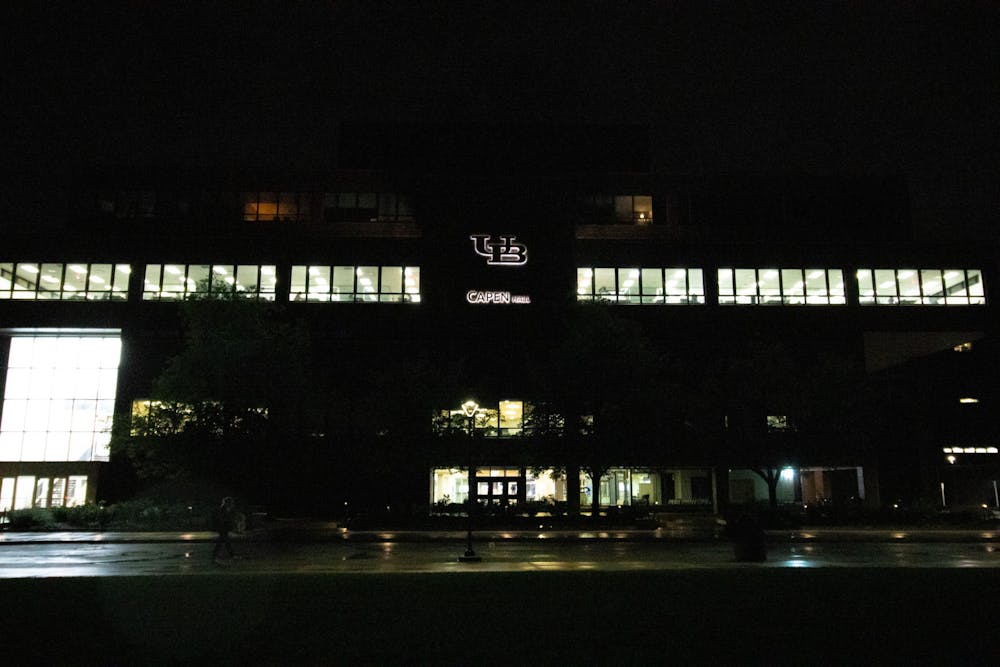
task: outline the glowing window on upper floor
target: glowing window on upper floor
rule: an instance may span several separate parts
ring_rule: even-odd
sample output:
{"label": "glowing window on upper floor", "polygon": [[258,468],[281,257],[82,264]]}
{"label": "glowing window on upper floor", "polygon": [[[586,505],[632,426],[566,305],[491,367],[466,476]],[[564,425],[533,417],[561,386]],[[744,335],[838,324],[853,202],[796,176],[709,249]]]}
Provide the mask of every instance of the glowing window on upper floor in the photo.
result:
{"label": "glowing window on upper floor", "polygon": [[242,193],[243,217],[244,221],[293,221],[308,220],[310,216],[310,197],[308,193],[288,192],[246,192]]}
{"label": "glowing window on upper floor", "polygon": [[277,277],[275,265],[228,265],[146,264],[143,292],[143,300],[181,300],[191,297],[219,297],[232,294],[247,298],[274,301]]}
{"label": "glowing window on upper floor", "polygon": [[89,263],[56,263],[36,262],[0,263],[0,299],[45,300],[113,300],[120,301],[127,300],[129,279],[131,268],[129,264]]}
{"label": "glowing window on upper floor", "polygon": [[624,268],[585,267],[577,269],[577,301],[602,301],[612,303],[631,304],[689,305],[705,303],[704,281],[702,269],[675,268]]}
{"label": "glowing window on upper floor", "polygon": [[857,270],[860,305],[986,305],[982,271],[976,269],[864,269]]}
{"label": "glowing window on upper floor", "polygon": [[409,266],[352,266],[296,265],[292,267],[290,301],[325,302],[362,302],[366,303],[389,302],[420,303],[420,268]]}
{"label": "glowing window on upper floor", "polygon": [[717,272],[718,280],[718,299],[720,305],[842,305],[846,303],[843,273],[842,269],[754,268],[719,268]]}

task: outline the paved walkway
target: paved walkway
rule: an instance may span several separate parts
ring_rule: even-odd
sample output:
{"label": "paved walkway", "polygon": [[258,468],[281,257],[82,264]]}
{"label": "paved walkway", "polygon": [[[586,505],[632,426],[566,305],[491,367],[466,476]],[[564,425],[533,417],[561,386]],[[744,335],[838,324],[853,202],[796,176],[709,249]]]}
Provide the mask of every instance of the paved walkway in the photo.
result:
{"label": "paved walkway", "polygon": [[[926,543],[930,542],[947,543],[990,542],[1000,541],[1000,523],[980,528],[840,528],[815,528],[766,530],[768,543],[852,543],[863,542],[880,543],[903,542]],[[466,531],[452,530],[416,530],[408,529],[346,530],[334,522],[286,522],[234,535],[234,542],[334,542],[377,543],[462,542],[468,537]],[[726,542],[727,538],[721,525],[713,528],[704,526],[650,529],[610,528],[589,530],[517,529],[508,530],[492,528],[474,531],[475,540],[482,542],[530,542],[541,541],[576,542]],[[208,531],[74,531],[0,531],[0,544],[115,543],[195,543],[213,541],[216,535]]]}
{"label": "paved walkway", "polygon": [[383,542],[284,542],[246,541],[233,544],[237,559],[212,563],[213,546],[204,535],[186,542],[81,542],[0,544],[0,579],[50,577],[164,576],[210,574],[380,574],[409,573],[647,571],[752,568],[778,569],[795,568],[920,568],[925,569],[1000,568],[1000,545],[989,542],[792,543],[769,544],[766,563],[737,563],[732,546],[725,542],[540,540],[522,541],[475,540],[474,547],[482,562],[468,563],[458,562],[466,546],[463,541]]}

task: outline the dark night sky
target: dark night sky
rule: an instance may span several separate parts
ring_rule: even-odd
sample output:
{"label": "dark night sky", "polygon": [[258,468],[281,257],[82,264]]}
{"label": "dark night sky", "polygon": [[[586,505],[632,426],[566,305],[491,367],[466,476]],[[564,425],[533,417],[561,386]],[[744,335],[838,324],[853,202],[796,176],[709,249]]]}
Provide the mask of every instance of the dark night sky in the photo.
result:
{"label": "dark night sky", "polygon": [[1000,238],[994,229],[1000,207],[1000,2],[713,3],[563,2],[368,2],[293,3],[100,3],[83,7],[68,3],[4,3],[1,16],[8,37],[0,66],[6,119],[3,135],[5,168],[106,164],[227,164],[323,166],[333,164],[338,124],[341,120],[638,123],[650,125],[655,170],[680,174],[727,171],[902,174],[910,183],[914,222],[927,237]]}

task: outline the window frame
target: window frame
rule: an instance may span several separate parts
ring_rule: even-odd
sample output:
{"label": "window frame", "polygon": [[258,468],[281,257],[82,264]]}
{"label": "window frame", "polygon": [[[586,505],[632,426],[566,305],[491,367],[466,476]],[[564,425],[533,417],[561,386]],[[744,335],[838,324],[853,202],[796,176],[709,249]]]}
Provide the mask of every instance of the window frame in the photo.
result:
{"label": "window frame", "polygon": [[[27,261],[23,262],[0,262],[0,279],[7,285],[0,285],[0,300],[61,301],[111,301],[120,302],[128,300],[130,280],[133,270],[131,264],[119,262],[55,262]],[[36,276],[32,284],[20,271],[20,267],[33,267],[28,273]],[[83,290],[74,287],[71,281],[82,280]],[[58,288],[45,288],[43,282],[58,284]],[[94,288],[95,283],[100,287]]]}

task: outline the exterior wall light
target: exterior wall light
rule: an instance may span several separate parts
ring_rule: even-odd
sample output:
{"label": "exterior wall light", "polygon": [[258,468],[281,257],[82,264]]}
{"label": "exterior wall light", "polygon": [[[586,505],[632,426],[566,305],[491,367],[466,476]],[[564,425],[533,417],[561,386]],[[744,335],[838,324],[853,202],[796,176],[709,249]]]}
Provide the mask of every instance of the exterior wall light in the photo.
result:
{"label": "exterior wall light", "polygon": [[979,402],[979,399],[972,397],[963,397],[959,398],[959,402],[963,404],[974,404]]}

